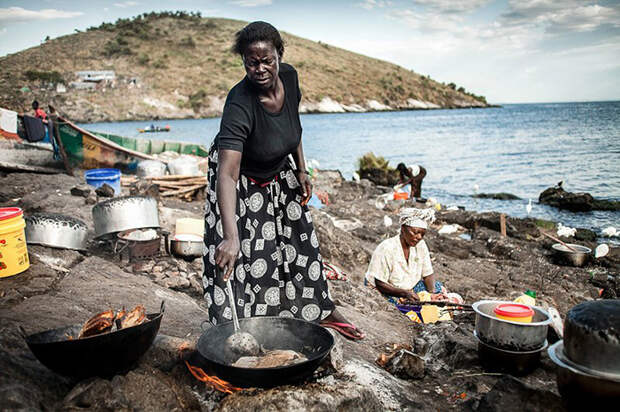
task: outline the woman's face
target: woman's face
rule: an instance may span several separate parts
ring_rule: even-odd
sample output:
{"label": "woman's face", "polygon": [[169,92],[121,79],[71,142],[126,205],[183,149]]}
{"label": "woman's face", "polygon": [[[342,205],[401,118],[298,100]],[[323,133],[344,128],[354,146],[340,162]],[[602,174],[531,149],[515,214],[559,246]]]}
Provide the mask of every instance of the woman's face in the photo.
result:
{"label": "woman's face", "polygon": [[417,245],[423,238],[425,234],[426,230],[421,228],[411,227],[412,226],[403,225],[401,228],[401,235],[405,242],[409,247],[413,247]]}
{"label": "woman's face", "polygon": [[279,71],[279,57],[275,48],[271,42],[259,41],[253,43],[248,46],[243,56],[243,61],[247,76],[251,83],[261,90],[269,90],[275,88]]}

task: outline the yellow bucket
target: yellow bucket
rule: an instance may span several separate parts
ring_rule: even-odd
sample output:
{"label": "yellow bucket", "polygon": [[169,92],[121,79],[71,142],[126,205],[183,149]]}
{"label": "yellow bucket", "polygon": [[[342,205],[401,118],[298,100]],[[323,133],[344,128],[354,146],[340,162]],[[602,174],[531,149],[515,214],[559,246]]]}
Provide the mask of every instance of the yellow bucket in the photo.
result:
{"label": "yellow bucket", "polygon": [[0,208],[0,278],[12,276],[20,273],[29,268],[30,264],[28,254],[24,229],[25,225],[22,209],[13,207],[11,208]]}

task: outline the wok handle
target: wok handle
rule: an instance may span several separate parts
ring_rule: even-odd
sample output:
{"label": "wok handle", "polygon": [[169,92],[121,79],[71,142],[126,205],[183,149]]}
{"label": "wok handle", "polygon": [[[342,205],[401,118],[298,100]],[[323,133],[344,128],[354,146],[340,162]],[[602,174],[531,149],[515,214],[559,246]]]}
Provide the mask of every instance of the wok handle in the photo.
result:
{"label": "wok handle", "polygon": [[235,298],[233,290],[231,280],[232,277],[228,279],[227,283],[227,287],[229,298],[229,305],[232,312],[234,329],[236,334],[238,332],[240,328],[236,306]]}
{"label": "wok handle", "polygon": [[161,304],[160,305],[160,314],[163,314],[165,311],[165,300],[162,300]]}

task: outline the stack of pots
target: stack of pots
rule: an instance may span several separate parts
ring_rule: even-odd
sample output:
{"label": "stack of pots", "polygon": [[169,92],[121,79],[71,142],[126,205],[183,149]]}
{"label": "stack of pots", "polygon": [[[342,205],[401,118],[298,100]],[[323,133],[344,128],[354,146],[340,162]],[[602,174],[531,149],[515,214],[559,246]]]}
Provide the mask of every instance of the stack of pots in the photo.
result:
{"label": "stack of pots", "polygon": [[529,307],[533,312],[531,322],[515,321],[499,318],[494,311],[500,305],[512,304],[512,302],[485,300],[473,303],[473,308],[476,313],[475,328],[474,334],[478,341],[478,351],[481,362],[486,370],[505,371],[517,375],[525,375],[534,370],[539,364],[541,352],[548,347],[547,339],[548,325],[552,322],[549,314],[544,310],[536,306]]}
{"label": "stack of pots", "polygon": [[584,302],[574,307],[567,314],[564,326],[564,339],[549,347],[548,355],[557,366],[557,382],[559,391],[569,407],[577,409],[596,407],[617,408],[620,397],[620,300],[600,300]]}

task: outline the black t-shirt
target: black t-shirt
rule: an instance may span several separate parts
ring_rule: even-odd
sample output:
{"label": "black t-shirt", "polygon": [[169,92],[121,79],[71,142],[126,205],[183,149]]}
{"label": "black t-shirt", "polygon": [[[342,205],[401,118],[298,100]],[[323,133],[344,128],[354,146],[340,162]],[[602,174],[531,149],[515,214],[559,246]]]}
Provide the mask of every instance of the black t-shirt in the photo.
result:
{"label": "black t-shirt", "polygon": [[261,181],[266,181],[272,178],[284,167],[287,161],[287,156],[295,151],[300,143],[302,130],[299,115],[298,108],[301,97],[297,73],[293,67],[281,62],[279,73],[285,92],[285,100],[281,111],[277,113],[270,112],[260,103],[257,92],[246,77],[231,89],[227,97],[220,126],[220,130],[216,138],[217,148],[242,152],[241,173]]}

